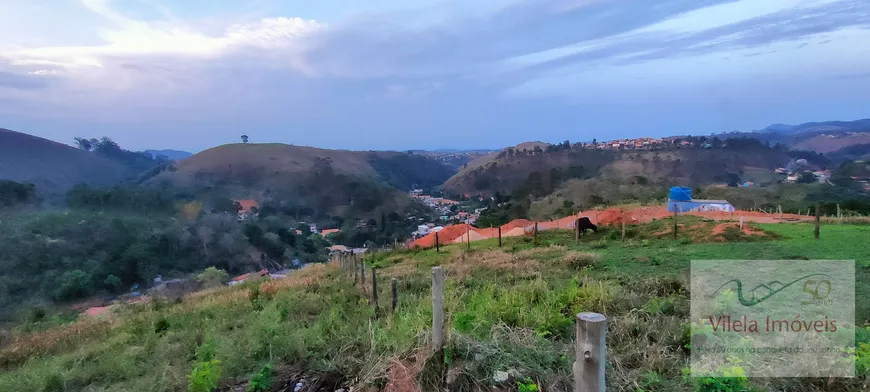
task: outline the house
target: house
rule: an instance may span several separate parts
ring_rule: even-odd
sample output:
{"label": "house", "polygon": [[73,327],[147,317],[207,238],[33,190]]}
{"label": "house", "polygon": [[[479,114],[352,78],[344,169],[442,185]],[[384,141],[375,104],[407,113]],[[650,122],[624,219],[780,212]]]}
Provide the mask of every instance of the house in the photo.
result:
{"label": "house", "polygon": [[318,232],[317,225],[313,223],[309,225],[309,229],[311,233],[316,233]]}
{"label": "house", "polygon": [[730,212],[734,211],[734,207],[726,200],[714,200],[692,199],[688,201],[680,201],[668,200],[668,212],[688,212],[692,211],[697,212],[709,212],[713,211],[724,212]]}
{"label": "house", "polygon": [[232,200],[240,206],[238,213],[238,218],[240,221],[244,220],[253,215],[256,216],[259,205],[256,200],[248,199],[241,199],[237,200]]}
{"label": "house", "polygon": [[788,170],[785,168],[777,168],[775,171],[776,174],[788,174]]}
{"label": "house", "polygon": [[325,229],[320,232],[321,236],[326,237],[327,235],[334,234],[341,232],[341,230],[339,229]]}
{"label": "house", "polygon": [[800,178],[800,174],[798,173],[794,173],[787,176],[786,181],[791,182],[796,182]]}

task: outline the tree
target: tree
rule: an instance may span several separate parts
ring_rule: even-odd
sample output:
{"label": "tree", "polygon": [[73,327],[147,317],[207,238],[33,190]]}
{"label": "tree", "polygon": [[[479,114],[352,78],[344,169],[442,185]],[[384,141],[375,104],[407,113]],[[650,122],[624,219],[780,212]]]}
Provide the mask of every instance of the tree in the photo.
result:
{"label": "tree", "polygon": [[250,138],[246,135],[241,135],[241,139],[243,143],[248,143],[249,139]]}
{"label": "tree", "polygon": [[592,144],[593,146],[597,146],[597,139],[595,138],[593,138]]}
{"label": "tree", "polygon": [[812,172],[803,172],[797,181],[799,183],[808,184],[817,182],[816,178],[815,177]]}
{"label": "tree", "polygon": [[222,286],[226,282],[228,278],[227,272],[221,269],[217,269],[215,266],[210,266],[198,275],[198,280],[204,288],[210,288]]}
{"label": "tree", "polygon": [[75,143],[78,148],[85,151],[93,151],[95,142],[96,142],[96,139],[90,139],[79,137],[75,137]]}

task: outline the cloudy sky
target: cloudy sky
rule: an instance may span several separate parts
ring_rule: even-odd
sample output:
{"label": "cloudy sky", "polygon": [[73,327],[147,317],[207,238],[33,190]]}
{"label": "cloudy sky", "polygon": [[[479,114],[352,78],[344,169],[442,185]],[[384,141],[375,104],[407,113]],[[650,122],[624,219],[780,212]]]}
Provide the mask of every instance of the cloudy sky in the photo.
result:
{"label": "cloudy sky", "polygon": [[75,136],[110,136],[128,149],[172,148],[196,151],[237,140],[245,133],[255,142],[275,142],[349,149],[474,148],[497,147],[533,140],[553,142],[715,132],[758,129],[770,124],[870,117],[870,2],[861,0],[155,0],[0,0],[0,126],[68,143]]}

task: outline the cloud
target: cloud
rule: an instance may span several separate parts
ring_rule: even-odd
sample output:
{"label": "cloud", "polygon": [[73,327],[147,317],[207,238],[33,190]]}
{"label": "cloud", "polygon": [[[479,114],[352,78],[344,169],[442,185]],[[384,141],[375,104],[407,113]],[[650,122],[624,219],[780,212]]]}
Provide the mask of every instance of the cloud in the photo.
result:
{"label": "cloud", "polygon": [[47,85],[43,80],[38,77],[41,73],[35,73],[30,76],[21,75],[8,72],[0,71],[0,89],[5,88],[21,90],[32,90],[45,88]]}
{"label": "cloud", "polygon": [[577,119],[577,105],[606,105],[581,118],[601,118],[606,113],[619,113],[617,107],[689,100],[737,101],[741,93],[765,87],[777,92],[785,83],[815,85],[810,72],[853,75],[870,60],[854,46],[870,36],[870,3],[857,0],[525,0],[468,2],[445,0],[381,12],[367,12],[325,22],[278,14],[253,19],[182,15],[176,2],[153,0],[141,1],[81,0],[81,9],[100,22],[78,25],[86,38],[40,37],[41,44],[0,44],[0,99],[21,103],[1,110],[22,117],[49,116],[133,127],[148,121],[160,129],[181,124],[209,124],[211,130],[259,126],[281,137],[281,128],[321,130],[291,137],[302,141],[338,135],[330,130],[349,129],[339,140],[353,145],[367,124],[386,134],[384,140],[431,142],[436,137],[420,131],[406,137],[408,129],[445,127],[459,139],[468,123],[499,136],[522,125],[532,127],[535,118]]}

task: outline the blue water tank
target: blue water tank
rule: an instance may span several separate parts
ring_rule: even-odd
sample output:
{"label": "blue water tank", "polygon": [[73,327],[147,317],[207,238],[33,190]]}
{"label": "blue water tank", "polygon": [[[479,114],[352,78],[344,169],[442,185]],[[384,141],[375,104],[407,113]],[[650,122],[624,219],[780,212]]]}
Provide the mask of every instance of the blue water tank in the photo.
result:
{"label": "blue water tank", "polygon": [[679,201],[688,201],[692,200],[691,189],[686,187],[673,187],[670,189],[669,198],[670,200]]}

